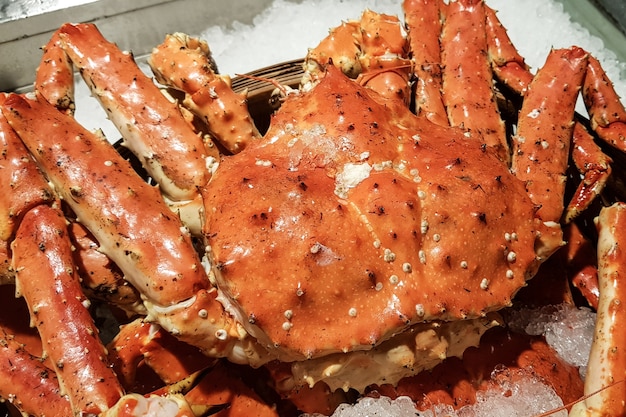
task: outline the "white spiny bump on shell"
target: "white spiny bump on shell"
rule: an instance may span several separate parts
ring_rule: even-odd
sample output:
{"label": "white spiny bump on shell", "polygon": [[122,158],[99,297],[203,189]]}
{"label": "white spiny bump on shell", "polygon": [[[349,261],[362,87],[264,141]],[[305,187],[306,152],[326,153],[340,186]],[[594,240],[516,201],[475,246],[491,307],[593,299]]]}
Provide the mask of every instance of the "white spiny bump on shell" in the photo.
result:
{"label": "white spiny bump on shell", "polygon": [[426,254],[424,250],[420,250],[418,253],[418,255],[419,259],[422,264],[426,264]]}
{"label": "white spiny bump on shell", "polygon": [[415,307],[416,313],[419,318],[424,317],[425,313],[425,310],[423,304],[416,304]]}
{"label": "white spiny bump on shell", "polygon": [[317,242],[311,246],[310,251],[313,254],[317,254],[322,249],[322,245],[318,242]]}
{"label": "white spiny bump on shell", "polygon": [[351,308],[350,308],[348,312],[349,316],[354,317],[358,316],[357,315],[357,309],[353,307]]}
{"label": "white spiny bump on shell", "polygon": [[113,162],[109,160],[105,160],[104,163],[105,166],[110,167],[113,165]]}
{"label": "white spiny bump on shell", "polygon": [[422,190],[418,190],[417,194],[419,199],[424,200],[426,197],[426,193]]}
{"label": "white spiny bump on shell", "polygon": [[441,240],[441,235],[436,233],[436,234],[433,235],[433,241],[438,242]]}
{"label": "white spiny bump on shell", "polygon": [[403,263],[402,268],[405,273],[408,273],[412,272],[412,267],[410,263],[406,262],[407,263]]}
{"label": "white spiny bump on shell", "polygon": [[419,170],[415,168],[414,168],[409,171],[409,174],[413,177],[413,181],[415,182],[419,182],[421,181],[421,177],[419,175]]}
{"label": "white spiny bump on shell", "polygon": [[207,318],[208,316],[208,311],[205,309],[200,309],[198,312],[198,316],[201,318]]}
{"label": "white spiny bump on shell", "polygon": [[289,331],[293,326],[292,322],[286,321],[282,323],[282,329],[285,331]]}
{"label": "white spiny bump on shell", "polygon": [[480,286],[481,289],[486,290],[488,289],[490,282],[487,278],[483,278],[481,281]]}
{"label": "white spiny bump on shell", "polygon": [[374,240],[373,244],[374,248],[379,249],[381,247],[381,243],[380,240],[376,239],[377,240]]}
{"label": "white spiny bump on shell", "polygon": [[220,329],[215,332],[215,337],[219,340],[224,341],[228,338],[228,334],[226,330],[222,329]]}
{"label": "white spiny bump on shell", "polygon": [[508,262],[512,263],[515,262],[516,258],[516,253],[514,251],[510,251],[507,255],[507,258]]}
{"label": "white spiny bump on shell", "polygon": [[91,303],[89,299],[84,299],[83,301],[82,299],[82,304],[84,308],[88,309],[91,305]]}
{"label": "white spiny bump on shell", "polygon": [[429,226],[429,224],[427,220],[422,220],[421,225],[421,232],[422,234],[426,234],[428,230]]}
{"label": "white spiny bump on shell", "polygon": [[271,161],[267,160],[262,160],[258,159],[255,161],[255,165],[260,166],[266,167],[270,167],[274,165],[273,164]]}
{"label": "white spiny bump on shell", "polygon": [[460,262],[460,266],[462,269],[466,269],[468,268],[468,264],[467,261],[464,260]]}
{"label": "white spiny bump on shell", "polygon": [[394,285],[398,284],[399,280],[399,278],[398,276],[394,274],[395,275],[391,275],[389,279],[390,283]]}
{"label": "white spiny bump on shell", "polygon": [[293,317],[293,311],[290,309],[284,311],[284,317],[289,320]]}
{"label": "white spiny bump on shell", "polygon": [[514,274],[513,270],[509,269],[506,272],[506,277],[510,279],[514,278]]}
{"label": "white spiny bump on shell", "polygon": [[392,262],[396,259],[396,255],[388,248],[385,248],[383,258],[385,262]]}
{"label": "white spiny bump on shell", "polygon": [[382,282],[378,282],[375,287],[375,290],[378,291],[382,290],[383,286]]}

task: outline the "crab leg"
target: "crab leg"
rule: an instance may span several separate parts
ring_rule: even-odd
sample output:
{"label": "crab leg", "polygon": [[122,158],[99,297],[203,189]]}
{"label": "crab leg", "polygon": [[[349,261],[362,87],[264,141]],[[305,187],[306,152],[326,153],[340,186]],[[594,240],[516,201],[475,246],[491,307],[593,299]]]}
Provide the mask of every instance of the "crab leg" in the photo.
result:
{"label": "crab leg", "polygon": [[6,284],[13,283],[15,278],[14,276],[14,272],[11,265],[10,252],[10,243],[4,240],[0,240],[0,285],[4,285]]}
{"label": "crab leg", "polygon": [[359,75],[356,80],[360,85],[366,86],[376,91],[386,98],[392,100],[398,100],[408,106],[411,100],[409,85],[409,80],[412,69],[411,61],[407,58],[409,45],[401,29],[401,24],[396,16],[378,14],[366,9],[361,16],[360,31],[362,53],[360,59],[363,71]]}
{"label": "crab leg", "polygon": [[68,393],[73,410],[89,413],[99,413],[114,405],[123,393],[116,376],[106,361],[106,352],[98,336],[98,331],[86,307],[88,303],[81,290],[72,258],[72,249],[67,233],[65,217],[56,209],[42,204],[26,213],[12,245],[14,267],[17,273],[17,293],[25,298],[31,312],[31,319],[41,335],[44,350],[50,357],[64,393]]}
{"label": "crab leg", "polygon": [[598,245],[600,297],[598,306],[594,340],[591,350],[585,386],[585,394],[599,393],[590,396],[573,407],[570,416],[623,416],[626,412],[626,390],[624,386],[626,375],[626,359],[623,332],[625,318],[626,282],[623,275],[623,267],[626,262],[626,252],[620,244],[626,240],[626,203],[618,203],[602,209],[596,221],[599,234]]}
{"label": "crab leg", "polygon": [[212,288],[189,235],[177,216],[172,215],[156,188],[149,185],[138,176],[127,161],[123,159],[107,141],[83,128],[72,117],[60,112],[45,100],[32,100],[13,94],[7,101],[2,110],[45,172],[58,193],[101,244],[100,250],[118,265],[129,282],[140,291],[149,314],[148,320],[157,321],[167,330],[186,342],[199,347],[207,354],[217,357],[226,357],[238,363],[263,363],[270,359],[265,349],[260,346],[241,329],[217,301],[217,292]]}
{"label": "crab leg", "polygon": [[139,292],[125,280],[121,271],[105,254],[100,251],[100,246],[90,232],[81,224],[71,220],[68,230],[72,243],[76,249],[74,253],[74,260],[81,274],[81,284],[83,289],[88,297],[104,301],[113,305],[131,314],[146,314],[142,303]]}
{"label": "crab leg", "polygon": [[35,88],[38,91],[51,103],[61,111],[73,114],[74,110],[74,74],[72,64],[68,56],[62,48],[62,42],[58,31],[53,34],[47,45],[43,47],[43,55],[36,73]]}
{"label": "crab leg", "polygon": [[[612,160],[600,148],[594,141],[591,135],[579,121],[575,121],[572,142],[572,158],[579,172],[584,176],[567,208],[563,219],[565,223],[569,223],[583,211],[587,208],[604,187],[610,175]],[[485,7],[486,15],[488,47],[492,69],[497,78],[513,91],[521,96],[525,95],[533,78],[532,74],[512,43],[493,9]],[[619,110],[621,106],[614,92],[605,82],[603,86],[602,95],[598,95],[597,100],[604,100],[608,97],[612,97],[612,105]],[[586,70],[585,80],[596,78],[589,75],[590,69],[592,74],[601,72],[601,68],[592,69],[592,60],[590,56]]]}
{"label": "crab leg", "polygon": [[597,261],[597,252],[590,240],[585,237],[574,221],[566,225],[564,229],[564,239],[569,243],[564,247],[568,274],[574,287],[578,288],[591,307],[597,310],[599,297]]}
{"label": "crab leg", "polygon": [[[61,394],[58,380],[56,374],[42,363],[40,359],[33,356],[25,350],[24,346],[12,337],[6,334],[3,329],[0,339],[0,390],[0,397],[8,400],[25,415],[37,415],[41,413],[57,416],[68,416],[72,414],[70,403],[65,395]],[[35,386],[38,392],[34,395],[32,391]]]}
{"label": "crab leg", "polygon": [[235,93],[231,88],[231,82],[229,77],[216,74],[212,68],[210,51],[207,43],[182,33],[175,33],[167,36],[162,44],[153,49],[149,63],[158,81],[166,85],[171,86],[185,93],[184,105],[205,122],[213,136],[231,153],[237,153],[246,147],[250,142],[258,140],[261,136],[254,124],[247,108],[246,94]]}
{"label": "crab leg", "polygon": [[341,22],[341,25],[331,29],[328,36],[321,41],[315,48],[310,49],[304,63],[304,74],[302,84],[305,89],[309,89],[314,83],[318,82],[323,73],[323,69],[330,63],[341,69],[342,72],[351,79],[355,79],[362,71],[361,63],[359,57],[361,52],[358,40],[358,35],[359,22],[355,20]]}
{"label": "crab leg", "polygon": [[445,69],[443,76],[443,98],[451,125],[461,127],[482,141],[495,152],[502,161],[509,161],[509,150],[506,141],[505,126],[499,115],[492,85],[492,75],[487,55],[487,42],[485,32],[485,16],[483,0],[458,0],[449,3],[441,39],[442,49],[442,64]]}
{"label": "crab leg", "polygon": [[533,77],[523,58],[518,52],[508,36],[506,30],[497,17],[495,11],[486,5],[484,6],[486,21],[486,27],[488,51],[492,68],[495,74],[501,81],[515,92],[521,95],[524,94]]}
{"label": "crab leg", "polygon": [[141,361],[154,370],[165,384],[172,384],[199,370],[213,365],[216,360],[203,355],[198,348],[193,347],[178,340],[155,324],[148,323],[141,319],[137,319],[120,327],[120,331],[108,346],[109,361],[127,389],[131,389],[135,383],[136,369]]}
{"label": "crab leg", "polygon": [[118,265],[127,279],[141,293],[148,312],[148,320],[157,321],[167,330],[186,342],[199,347],[207,354],[218,357],[226,356],[237,363],[262,363],[269,360],[266,350],[259,346],[240,329],[216,299],[217,293],[211,285],[188,233],[177,216],[173,215],[164,202],[156,187],[150,186],[138,176],[127,161],[123,159],[107,141],[80,126],[72,117],[60,112],[44,99],[32,100],[14,94],[7,101],[2,110],[45,172],[58,193],[100,243],[100,250]]}
{"label": "crab leg", "polygon": [[590,205],[595,198],[604,188],[612,170],[611,169],[612,159],[604,153],[598,145],[594,142],[594,138],[580,122],[575,122],[572,140],[572,159],[579,172],[583,172],[584,176],[567,207],[564,217],[564,222],[569,223]]}
{"label": "crab leg", "polygon": [[566,177],[565,172],[569,156],[570,143],[574,126],[574,109],[579,90],[576,86],[581,85],[585,72],[588,56],[586,52],[577,47],[563,50],[554,50],[550,53],[544,66],[538,73],[530,84],[521,109],[517,135],[514,137],[513,148],[512,170],[526,185],[531,200],[539,206],[538,216],[545,221],[559,221],[563,212],[563,197]]}
{"label": "crab leg", "polygon": [[113,122],[121,132],[126,146],[136,154],[148,172],[160,185],[161,191],[174,200],[191,200],[197,196],[197,188],[208,182],[209,174],[206,165],[207,157],[204,144],[182,115],[174,103],[170,102],[159,90],[152,80],[143,73],[136,64],[131,54],[120,51],[114,44],[107,41],[93,24],[65,24],[58,31],[64,50],[81,73],[93,94],[99,100]]}
{"label": "crab leg", "polygon": [[199,290],[210,285],[190,238],[179,219],[169,211],[156,188],[145,183],[107,141],[80,126],[72,117],[60,112],[43,99],[33,100],[14,94],[5,102],[2,112],[24,142],[55,187],[57,192],[95,236],[101,246],[100,250],[111,258],[124,273],[126,278],[146,297],[159,305],[170,305],[189,298]]}
{"label": "crab leg", "polygon": [[449,124],[441,97],[442,81],[441,55],[440,50],[439,35],[441,31],[441,11],[442,3],[438,0],[405,0],[403,4],[405,19],[409,34],[409,39],[414,69],[417,79],[417,85],[415,95],[415,113],[423,116],[435,123],[444,126]]}
{"label": "crab leg", "polygon": [[314,48],[309,50],[304,65],[304,73],[301,84],[304,91],[310,90],[323,76],[325,67],[331,63],[349,77],[355,79],[360,84],[378,92],[384,97],[406,105],[410,104],[409,80],[412,66],[407,56],[408,42],[402,32],[399,20],[394,16],[379,14],[366,10],[359,21],[353,20],[345,22],[330,31],[329,35]]}
{"label": "crab leg", "polygon": [[[5,191],[0,199],[0,240],[9,241],[17,228],[24,213],[34,206],[52,201],[53,194],[44,178],[40,173],[37,166],[30,156],[27,150],[4,116],[0,113],[0,147],[2,151],[0,155],[0,190],[11,190],[11,192]],[[8,95],[0,92],[0,106],[4,104]]]}
{"label": "crab leg", "polygon": [[623,152],[626,152],[626,111],[615,91],[612,84],[596,58],[590,57],[586,76],[583,87],[583,95],[585,104],[589,113],[592,129],[599,135],[601,139]]}

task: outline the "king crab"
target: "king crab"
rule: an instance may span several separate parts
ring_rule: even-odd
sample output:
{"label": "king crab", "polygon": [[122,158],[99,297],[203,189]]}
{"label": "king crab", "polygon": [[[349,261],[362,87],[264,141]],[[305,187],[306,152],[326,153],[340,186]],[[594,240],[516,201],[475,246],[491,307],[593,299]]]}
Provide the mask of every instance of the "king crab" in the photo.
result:
{"label": "king crab", "polygon": [[[2,109],[12,141],[6,146],[28,169],[2,170],[8,177],[27,172],[3,202],[10,209],[1,229],[20,295],[24,296],[55,371],[75,413],[121,413],[121,407],[142,401],[125,391],[108,364],[78,285],[66,221],[84,225],[94,236],[101,254],[106,255],[140,296],[128,307],[208,356],[248,365],[289,368],[277,386],[286,391],[323,382],[331,388],[364,390],[372,384],[394,384],[478,343],[484,331],[502,322],[497,311],[511,305],[513,296],[535,275],[540,265],[563,245],[560,220],[570,221],[590,204],[608,179],[610,159],[597,153],[597,146],[573,112],[580,85],[596,136],[619,147],[626,113],[595,59],[579,48],[552,51],[543,69],[533,76],[510,44],[493,11],[481,2],[461,0],[446,5],[435,2],[405,1],[410,47],[397,18],[365,12],[360,22],[346,22],[308,55],[301,90],[285,95],[268,131],[261,137],[245,110],[245,97],[230,91],[230,79],[212,72],[206,44],[182,34],[171,35],[154,51],[150,62],[158,80],[182,91],[185,110],[165,98],[156,85],[90,24],[63,24],[46,48],[33,95],[4,95]],[[76,66],[159,188],[145,183],[107,141],[81,127],[73,118],[68,82],[72,64]],[[517,130],[510,145],[492,85],[494,76],[523,99]],[[595,374],[588,393],[622,377],[616,360],[599,352],[620,346],[609,329],[607,340],[596,341]],[[562,200],[571,139],[573,157],[585,177],[565,213]],[[624,412],[613,393],[599,404],[587,403],[575,412]],[[622,320],[621,311],[615,317],[599,316],[610,330]],[[206,122],[213,139],[194,132],[198,120]],[[40,292],[43,279],[55,279],[57,291]],[[411,67],[417,76],[417,97],[410,99]],[[202,258],[198,253],[192,234],[202,238]],[[619,296],[604,290],[600,300],[614,300]],[[187,407],[178,395],[168,396],[176,401],[175,409]],[[62,348],[78,342],[81,354]],[[88,325],[87,337],[73,323]],[[603,233],[609,215],[600,216]],[[122,363],[125,352],[113,349]],[[27,153],[46,176],[41,177]]]}

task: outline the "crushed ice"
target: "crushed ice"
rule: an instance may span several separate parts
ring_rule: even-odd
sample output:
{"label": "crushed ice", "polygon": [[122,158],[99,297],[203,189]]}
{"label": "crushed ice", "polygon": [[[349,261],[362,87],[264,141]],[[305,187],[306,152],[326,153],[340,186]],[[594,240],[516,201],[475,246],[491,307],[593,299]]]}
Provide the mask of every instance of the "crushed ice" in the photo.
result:
{"label": "crushed ice", "polygon": [[[450,406],[438,405],[429,410],[418,412],[409,397],[399,397],[394,400],[387,397],[373,398],[364,398],[353,405],[342,404],[331,417],[376,417],[380,416],[395,417],[492,417],[500,416],[529,417],[562,407],[563,403],[552,388],[535,378],[528,377],[514,384],[506,379],[499,379],[495,373],[494,379],[499,385],[495,388],[477,394],[477,404],[463,407],[455,411]],[[543,335],[548,343],[555,349],[564,360],[579,368],[584,378],[587,360],[593,336],[596,314],[588,308],[579,308],[565,304],[533,309],[529,308],[507,311],[506,316],[509,327],[514,331],[535,335]],[[550,415],[557,417],[567,416],[567,412],[563,410]],[[320,415],[310,415],[309,417],[317,417]]]}
{"label": "crushed ice", "polygon": [[579,308],[565,304],[554,306],[547,306],[537,309],[521,309],[508,312],[508,324],[513,331],[524,332],[530,335],[543,335],[546,339],[547,343],[555,349],[564,360],[579,368],[581,376],[585,376],[587,362],[593,337],[596,314],[588,308]]}

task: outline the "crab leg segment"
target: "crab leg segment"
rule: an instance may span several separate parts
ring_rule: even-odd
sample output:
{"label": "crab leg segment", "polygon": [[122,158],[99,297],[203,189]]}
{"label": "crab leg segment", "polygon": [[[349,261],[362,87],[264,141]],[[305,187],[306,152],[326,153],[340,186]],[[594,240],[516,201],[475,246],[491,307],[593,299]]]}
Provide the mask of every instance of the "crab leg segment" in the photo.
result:
{"label": "crab leg segment", "polygon": [[569,49],[554,50],[550,53],[544,66],[538,73],[530,84],[521,109],[517,135],[514,138],[514,147],[511,170],[525,183],[531,200],[539,206],[538,216],[545,221],[559,221],[563,212],[563,199],[566,176],[565,171],[568,163],[570,144],[574,126],[573,122],[575,105],[585,72],[588,56],[586,52],[576,46]]}
{"label": "crab leg segment", "polygon": [[423,115],[434,123],[444,126],[449,124],[441,97],[442,79],[441,56],[439,38],[442,26],[441,19],[441,2],[437,0],[405,0],[403,6],[405,20],[409,33],[409,39],[414,70],[417,77],[417,85],[415,95],[416,114]]}
{"label": "crab leg segment", "polygon": [[25,298],[31,312],[31,320],[40,333],[45,353],[50,356],[64,393],[68,393],[73,410],[88,413],[99,413],[114,405],[123,393],[116,376],[106,362],[106,352],[98,336],[98,331],[86,307],[89,303],[82,293],[73,262],[71,244],[68,238],[65,219],[59,211],[48,206],[42,205],[29,211],[25,216],[12,245],[14,266],[17,273],[17,293]]}
{"label": "crab leg segment", "polygon": [[121,132],[126,145],[138,156],[151,176],[158,182],[163,192],[174,200],[192,200],[197,194],[197,188],[207,183],[209,175],[206,165],[206,157],[204,145],[201,138],[196,135],[177,107],[164,96],[150,78],[145,75],[136,64],[131,54],[120,51],[114,44],[107,41],[93,24],[65,24],[58,31],[65,51],[75,66],[79,68],[82,75],[95,97],[99,100],[113,122]]}
{"label": "crab leg segment", "polygon": [[[0,200],[0,240],[8,242],[16,230],[22,216],[33,206],[52,201],[52,192],[19,137],[11,127],[5,117],[0,113],[0,190],[5,190]],[[7,94],[0,93],[0,106],[6,101]]]}
{"label": "crab leg segment", "polygon": [[615,91],[612,84],[596,58],[590,57],[586,76],[583,88],[583,93],[585,104],[589,113],[592,129],[597,132],[602,139],[616,148],[624,152],[626,151],[626,111]]}
{"label": "crab leg segment", "polygon": [[566,225],[564,229],[564,238],[567,242],[565,248],[566,268],[574,287],[578,289],[593,309],[597,310],[599,297],[597,261],[597,251],[592,242],[585,237],[575,222]]}
{"label": "crab leg segment", "polygon": [[153,50],[149,63],[158,81],[186,93],[184,105],[205,122],[213,136],[231,153],[236,153],[242,150],[251,142],[259,139],[260,135],[248,111],[247,106],[246,94],[235,93],[231,88],[230,77],[218,75],[213,71],[209,47],[205,42],[182,33],[175,33],[167,36],[164,42]]}
{"label": "crab leg segment", "polygon": [[141,319],[137,319],[123,326],[118,334],[108,347],[109,359],[125,387],[130,390],[135,384],[136,369],[141,361],[154,370],[159,377],[167,384],[172,384],[199,370],[215,364],[215,359],[203,355],[198,348],[193,347],[178,340],[158,326],[147,322]]}
{"label": "crab leg segment", "polygon": [[594,138],[580,122],[575,122],[572,140],[572,159],[579,172],[583,172],[584,176],[566,210],[564,217],[564,222],[569,223],[590,205],[595,198],[603,189],[612,171],[611,167],[612,159],[604,153],[598,145],[594,142]]}
{"label": "crab leg segment", "polygon": [[410,102],[409,79],[412,65],[407,56],[408,43],[398,19],[394,16],[379,14],[366,10],[359,21],[351,20],[331,30],[329,35],[314,48],[309,50],[304,65],[305,72],[301,83],[303,91],[310,90],[323,76],[325,67],[331,63],[349,77],[355,79],[360,85],[367,86],[389,99],[397,100],[407,106]]}
{"label": "crab leg segment", "polygon": [[113,305],[131,314],[146,314],[143,306],[139,292],[125,280],[121,271],[105,254],[100,251],[100,246],[93,236],[82,224],[72,221],[68,228],[72,243],[76,249],[74,253],[74,260],[81,274],[81,283],[86,295],[90,298],[100,300]]}
{"label": "crab leg segment", "polygon": [[[567,224],[587,208],[604,187],[611,173],[611,158],[604,154],[585,127],[579,121],[575,121],[572,142],[572,158],[579,172],[583,174],[583,178],[567,208],[563,219]],[[493,9],[485,7],[486,15],[488,48],[492,69],[497,78],[516,93],[522,96],[526,94],[533,77],[528,67],[513,45]],[[588,57],[583,94],[592,114],[603,114],[607,125],[606,117],[613,112],[614,117],[624,120],[626,116],[623,108],[599,64],[593,57]],[[615,133],[621,129],[622,123],[613,124],[605,130],[592,122],[592,128],[606,141],[616,146],[616,142],[607,136],[615,137]]]}
{"label": "crab leg segment", "polygon": [[588,370],[585,383],[585,394],[591,394],[600,391],[573,407],[570,416],[622,416],[626,414],[626,390],[624,386],[626,375],[626,356],[623,332],[626,316],[626,282],[623,275],[623,268],[626,263],[626,252],[622,244],[626,239],[626,203],[617,203],[602,209],[596,221],[599,234],[598,242],[599,276],[600,293],[594,339],[590,354]]}
{"label": "crab leg segment", "polygon": [[51,103],[60,110],[72,115],[74,111],[74,74],[72,63],[62,47],[61,39],[57,30],[53,35],[47,45],[43,47],[43,55],[36,73],[35,88],[38,91]]}
{"label": "crab leg segment", "polygon": [[512,43],[504,27],[498,19],[494,10],[485,5],[484,7],[486,20],[486,27],[488,52],[492,68],[494,73],[501,81],[515,92],[521,95],[525,92],[533,77],[523,58]]}
{"label": "crab leg segment", "polygon": [[365,10],[362,15],[360,28],[362,55],[360,59],[363,70],[355,80],[361,85],[366,86],[378,92],[388,99],[401,101],[409,106],[410,102],[409,78],[412,68],[411,61],[407,58],[409,45],[405,36],[401,29],[401,24],[396,16],[375,13],[369,10]]}
{"label": "crab leg segment", "polygon": [[56,191],[69,205],[82,223],[86,225],[101,245],[101,251],[109,256],[120,268],[128,280],[146,297],[159,305],[170,305],[189,298],[199,290],[210,285],[188,233],[180,221],[166,206],[157,189],[144,182],[106,140],[83,128],[72,117],[60,112],[45,100],[30,100],[14,94],[6,102],[2,111],[55,187]]}
{"label": "crab leg segment", "polygon": [[[33,356],[25,350],[24,346],[3,331],[0,337],[0,388],[0,397],[7,399],[25,415],[37,415],[41,413],[57,416],[68,416],[72,413],[69,402],[66,396],[61,395],[57,377],[53,371],[42,364],[41,360]],[[33,396],[33,390],[36,386],[37,393]]]}
{"label": "crab leg segment", "polygon": [[492,75],[487,55],[487,43],[485,31],[485,14],[483,0],[456,0],[448,5],[441,41],[442,47],[442,64],[445,69],[443,76],[443,98],[451,125],[461,127],[472,135],[476,135],[489,147],[493,149],[502,161],[509,161],[509,153],[504,124],[499,115],[492,86]]}
{"label": "crab leg segment", "polygon": [[0,285],[10,284],[14,282],[14,272],[11,265],[10,252],[10,244],[8,241],[0,240]]}

